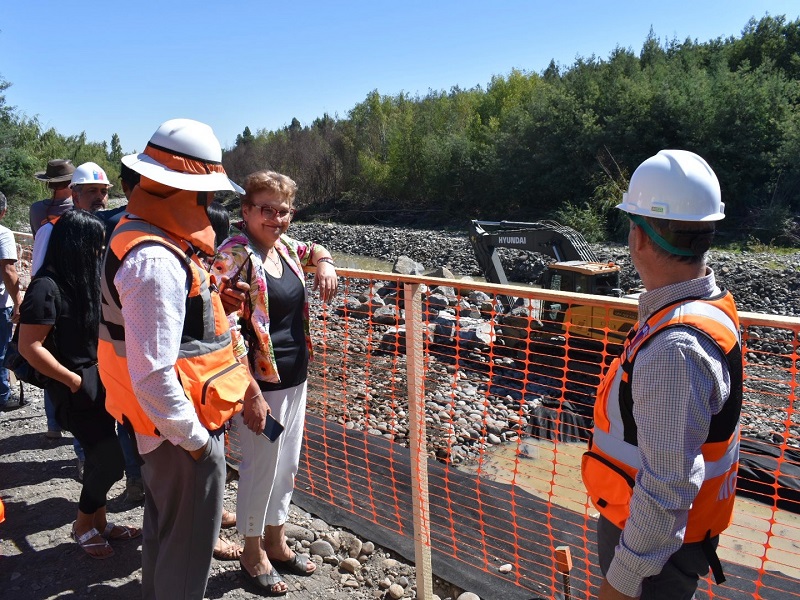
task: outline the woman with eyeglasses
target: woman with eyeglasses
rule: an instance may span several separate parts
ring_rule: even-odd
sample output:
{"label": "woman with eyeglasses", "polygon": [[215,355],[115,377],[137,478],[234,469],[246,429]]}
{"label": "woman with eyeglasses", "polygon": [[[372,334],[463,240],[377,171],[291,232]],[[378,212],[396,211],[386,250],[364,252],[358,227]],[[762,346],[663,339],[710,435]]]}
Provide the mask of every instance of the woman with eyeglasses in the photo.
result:
{"label": "woman with eyeglasses", "polygon": [[[232,434],[238,437],[242,454],[240,466],[236,516],[237,528],[246,539],[240,561],[245,580],[267,595],[285,595],[289,588],[276,570],[276,566],[298,575],[311,575],[318,567],[309,556],[296,554],[286,543],[285,526],[298,469],[305,420],[307,367],[312,353],[309,331],[309,312],[303,267],[316,267],[314,290],[318,290],[322,301],[330,302],[336,293],[337,277],[331,254],[319,244],[298,241],[286,235],[291,221],[297,185],[290,177],[271,171],[260,171],[247,176],[241,210],[243,222],[237,225],[242,233],[229,238],[219,249],[213,268],[216,275],[246,281],[250,288],[241,311],[232,317],[232,336],[237,355],[249,367],[253,380],[242,411],[233,418]],[[284,427],[283,433],[271,442],[264,430],[268,413]]]}

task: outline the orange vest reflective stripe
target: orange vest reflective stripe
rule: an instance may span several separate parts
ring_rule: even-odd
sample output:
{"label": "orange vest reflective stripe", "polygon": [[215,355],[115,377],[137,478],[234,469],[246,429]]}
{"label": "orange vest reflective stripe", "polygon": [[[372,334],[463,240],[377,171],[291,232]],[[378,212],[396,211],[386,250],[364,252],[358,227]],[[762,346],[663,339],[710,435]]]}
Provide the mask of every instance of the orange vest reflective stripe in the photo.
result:
{"label": "orange vest reflective stripe", "polygon": [[101,378],[109,392],[105,408],[121,423],[129,423],[137,433],[155,436],[159,435],[157,428],[142,409],[134,393],[128,369],[125,342],[125,325],[118,294],[113,284],[114,277],[122,261],[129,251],[139,244],[150,242],[162,244],[176,254],[188,268],[191,281],[186,303],[186,311],[179,354],[174,368],[187,398],[192,401],[200,422],[209,430],[217,430],[239,410],[249,382],[248,370],[234,357],[228,321],[218,294],[210,289],[208,275],[190,245],[171,238],[167,234],[145,221],[130,218],[126,215],[121,219],[110,240],[109,247],[103,266],[102,291],[102,310],[98,349],[98,362]]}
{"label": "orange vest reflective stripe", "polygon": [[640,327],[636,326],[629,333],[620,356],[612,363],[598,390],[594,411],[594,429],[589,449],[582,458],[582,477],[593,504],[604,517],[622,529],[629,515],[629,505],[640,464],[640,456],[637,444],[637,428],[633,416],[633,400],[631,390],[634,361],[639,350],[648,339],[667,328],[678,326],[688,327],[710,338],[720,349],[726,360],[730,375],[730,393],[720,412],[712,417],[707,438],[701,449],[705,464],[704,481],[689,511],[684,543],[699,542],[709,536],[716,536],[729,526],[732,520],[739,458],[739,418],[741,409],[743,369],[738,317],[732,296],[726,292],[714,298],[705,300],[685,300],[671,304],[655,313]]}

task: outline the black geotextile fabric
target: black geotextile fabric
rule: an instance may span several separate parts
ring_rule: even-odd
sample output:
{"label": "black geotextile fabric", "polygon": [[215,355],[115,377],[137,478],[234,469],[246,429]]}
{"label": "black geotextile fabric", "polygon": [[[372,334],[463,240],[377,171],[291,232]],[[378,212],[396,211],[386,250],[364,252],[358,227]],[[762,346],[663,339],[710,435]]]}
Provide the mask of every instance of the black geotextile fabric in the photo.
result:
{"label": "black geotextile fabric", "polygon": [[794,449],[781,447],[762,440],[743,437],[741,441],[740,464],[737,481],[737,493],[769,505],[776,504],[778,509],[800,514],[800,451]]}
{"label": "black geotextile fabric", "polygon": [[[570,546],[573,560],[572,595],[578,599],[596,595],[600,576],[595,564],[594,520],[587,523],[582,515],[546,502],[520,489],[463,472],[434,460],[428,460],[428,480],[430,492],[432,567],[437,576],[487,600],[525,600],[561,597],[561,579],[555,580],[551,548],[562,545]],[[346,429],[343,425],[308,414],[306,426],[307,442],[304,446],[294,499],[297,505],[335,526],[344,527],[414,562],[413,525],[409,450],[382,437]],[[776,598],[798,593],[798,582],[780,574],[766,573],[760,575],[755,569],[723,562],[729,580],[724,588],[713,587],[714,595],[732,600],[752,600],[756,581],[769,588]],[[505,563],[518,564],[519,568],[505,576],[496,569]],[[708,584],[702,581],[698,598],[707,597]],[[587,573],[591,578],[592,590],[586,590]],[[585,541],[584,526],[592,529]],[[490,572],[482,570],[486,560]],[[453,519],[454,531],[449,528]]]}

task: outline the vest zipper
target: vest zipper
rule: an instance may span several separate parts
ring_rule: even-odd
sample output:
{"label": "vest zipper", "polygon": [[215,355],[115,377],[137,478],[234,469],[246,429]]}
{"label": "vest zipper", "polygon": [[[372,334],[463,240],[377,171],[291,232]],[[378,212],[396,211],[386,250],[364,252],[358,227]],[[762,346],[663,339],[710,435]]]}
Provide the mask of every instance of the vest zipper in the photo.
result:
{"label": "vest zipper", "polygon": [[201,404],[204,405],[206,404],[206,399],[207,391],[211,383],[220,377],[224,375],[230,371],[238,367],[241,364],[237,361],[235,362],[206,380],[203,386],[201,394]]}

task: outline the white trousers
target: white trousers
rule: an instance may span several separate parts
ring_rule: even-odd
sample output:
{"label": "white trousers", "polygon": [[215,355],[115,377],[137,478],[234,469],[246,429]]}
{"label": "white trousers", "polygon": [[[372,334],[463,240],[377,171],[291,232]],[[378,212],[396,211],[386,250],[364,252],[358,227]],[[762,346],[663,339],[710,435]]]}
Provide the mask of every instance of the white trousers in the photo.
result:
{"label": "white trousers", "polygon": [[279,391],[261,392],[275,418],[286,428],[274,443],[261,434],[255,434],[244,425],[242,413],[238,413],[232,420],[232,431],[238,438],[241,448],[236,516],[237,530],[246,537],[258,537],[262,535],[266,525],[279,526],[286,522],[298,468],[304,429],[307,382],[297,386]]}

